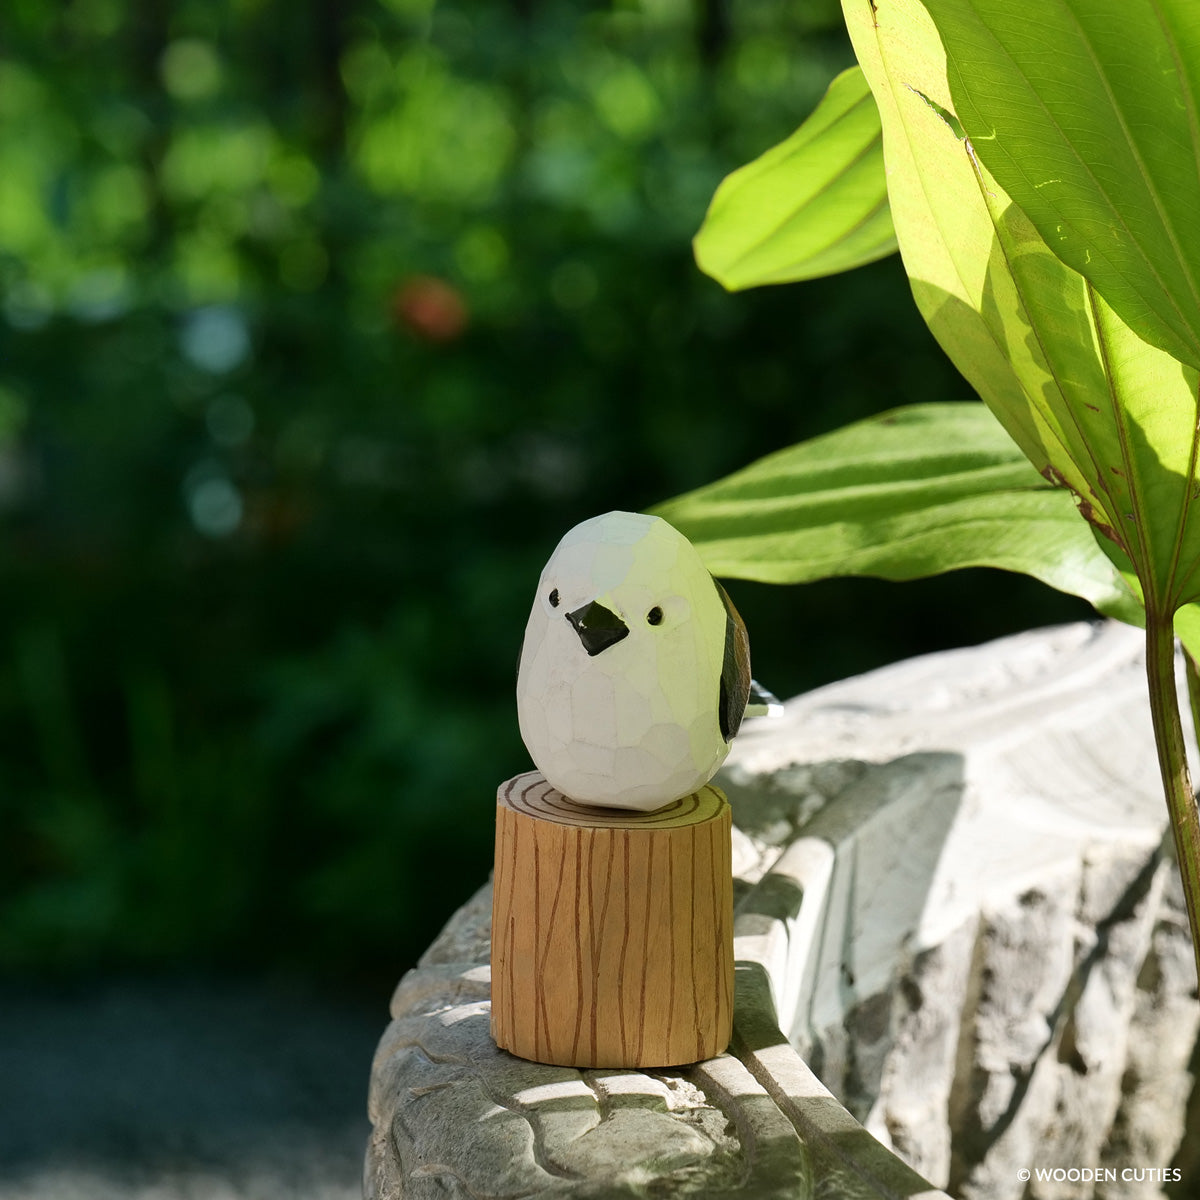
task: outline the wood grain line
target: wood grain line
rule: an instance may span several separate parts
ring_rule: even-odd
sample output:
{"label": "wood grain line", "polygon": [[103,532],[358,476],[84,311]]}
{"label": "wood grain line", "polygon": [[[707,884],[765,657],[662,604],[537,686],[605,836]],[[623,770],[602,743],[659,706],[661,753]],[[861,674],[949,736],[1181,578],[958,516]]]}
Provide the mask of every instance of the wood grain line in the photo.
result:
{"label": "wood grain line", "polygon": [[618,966],[618,983],[617,988],[619,1032],[622,1057],[627,1060],[629,1052],[625,1016],[625,976],[626,958],[630,932],[630,831],[624,831],[622,840],[623,844],[623,886],[621,890],[623,902],[622,936]]}
{"label": "wood grain line", "polygon": [[[540,858],[538,839],[538,827],[535,823],[531,828],[533,852],[534,882],[534,947],[544,944],[541,922]],[[536,999],[534,1042],[535,1056],[540,1057],[542,1053],[540,1036],[543,1025],[548,1033],[549,1018],[546,1006],[545,990],[542,986],[541,965],[535,959],[535,969],[536,973],[533,983]]]}
{"label": "wood grain line", "polygon": [[[512,861],[510,872],[511,882],[508,907],[510,940],[509,959],[507,966],[509,973],[515,969],[516,945],[516,914],[515,895],[518,873],[518,850],[517,845],[520,834],[519,824],[514,817],[509,816],[507,823],[511,831]],[[516,987],[509,988],[510,1007],[510,1019],[508,1031],[508,1039],[510,1043],[516,1037]]]}
{"label": "wood grain line", "polygon": [[[537,984],[542,1005],[542,1011],[547,1014],[546,1025],[547,1055],[554,1056],[546,995],[546,983],[547,979],[546,962],[555,941],[556,924],[564,880],[561,858],[560,855],[552,905],[545,934],[541,941],[543,951],[538,966],[538,975]],[[577,967],[577,976],[581,975],[581,965],[578,961],[579,951],[578,938],[570,938],[576,947]],[[581,848],[577,843],[576,854],[576,868],[578,873],[578,865]],[[578,929],[578,909],[576,911],[576,929]],[[576,886],[576,904],[578,905],[578,890]],[[578,1002],[582,1003],[581,987]]]}
{"label": "wood grain line", "polygon": [[676,980],[677,976],[676,963],[676,927],[678,919],[676,908],[678,898],[674,884],[674,855],[669,855],[667,862],[667,891],[669,908],[667,924],[668,930],[668,999],[665,1041],[670,1046],[674,1034],[675,1022]]}
{"label": "wood grain line", "polygon": [[[648,973],[644,970],[640,972],[638,1037],[636,1054],[637,1060],[641,1061],[644,1047],[646,1016]],[[652,896],[654,845],[654,839],[650,837],[647,841],[648,850],[647,857],[646,886],[643,893],[645,897]],[[645,958],[649,958],[649,938],[651,911],[651,905],[648,901],[642,904],[644,914],[642,948],[642,953]]]}
{"label": "wood grain line", "polygon": [[504,791],[504,801],[516,810],[548,817],[559,823],[583,827],[600,828],[633,824],[637,827],[672,827],[707,820],[720,808],[724,798],[710,785],[649,813],[633,810],[614,809],[583,805],[565,796],[551,785],[537,772],[529,772],[511,781]]}
{"label": "wood grain line", "polygon": [[[696,910],[698,897],[696,893],[697,869],[697,857],[701,843],[694,829],[689,832],[692,845],[692,854],[688,861],[689,867],[688,895],[692,902],[688,904],[688,940],[687,945],[690,949],[688,956],[690,971],[690,988],[689,992],[692,1008],[692,1025],[697,1037],[698,1059],[703,1053],[703,1039],[700,1027],[700,1006],[697,970]],[[705,877],[709,873],[700,873],[701,878]]]}
{"label": "wood grain line", "polygon": [[[574,943],[575,959],[576,994],[575,1016],[571,1056],[573,1060],[577,1060],[584,1008],[584,980],[582,939],[583,933],[581,912],[583,885],[581,877],[582,863],[582,839],[576,839],[575,848],[575,937],[570,939]],[[589,871],[588,892],[588,913],[589,925],[593,922],[590,888],[590,869]],[[590,931],[589,937],[594,939],[594,926]],[[591,1008],[595,1008],[595,997],[593,993]],[[592,851],[589,843],[589,859]]]}
{"label": "wood grain line", "polygon": [[[722,946],[725,934],[724,923],[724,890],[722,882],[716,879],[715,870],[709,873],[714,875],[711,896],[713,911],[713,923],[718,947]],[[727,957],[723,954],[718,954],[716,964],[717,968],[713,973],[714,988],[713,1009],[717,1016],[717,1022],[719,1027],[724,1019],[723,1001],[724,993],[723,977]],[[718,839],[723,832],[714,821],[710,827],[709,834],[709,846],[711,859],[714,864],[718,861]]]}
{"label": "wood grain line", "polygon": [[[593,1002],[591,1006],[591,1061],[596,1061],[598,1051],[599,983],[601,976],[601,960],[604,942],[608,932],[608,910],[612,892],[612,872],[614,853],[614,838],[609,830],[606,837],[608,851],[599,921],[599,936],[594,938],[591,948],[592,960],[591,971],[593,983]],[[589,840],[589,904],[592,904],[591,875],[591,855],[596,839]]]}
{"label": "wood grain line", "polygon": [[513,806],[528,810],[530,806],[529,795],[533,791],[538,787],[538,777],[526,775],[519,778],[527,781],[525,785],[521,790],[518,801]]}

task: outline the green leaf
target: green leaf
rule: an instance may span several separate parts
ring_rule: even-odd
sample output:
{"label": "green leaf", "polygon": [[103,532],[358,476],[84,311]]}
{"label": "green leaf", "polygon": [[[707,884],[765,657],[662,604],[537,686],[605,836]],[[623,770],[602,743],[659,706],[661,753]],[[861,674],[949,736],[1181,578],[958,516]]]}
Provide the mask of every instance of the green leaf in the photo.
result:
{"label": "green leaf", "polygon": [[1140,607],[1078,514],[1069,494],[1043,480],[983,405],[971,402],[902,407],[773,454],[722,480],[662,504],[654,510],[691,539],[714,574],[777,583],[805,582],[832,576],[867,575],[902,581],[971,566],[989,566],[1030,574],[1059,589],[1086,598],[1103,611],[1135,621]]}
{"label": "green leaf", "polygon": [[859,67],[837,75],[817,109],[795,133],[757,159],[729,175],[719,186],[693,246],[699,267],[731,291],[834,274],[885,257],[897,248],[887,201],[878,112]]}
{"label": "green leaf", "polygon": [[[880,110],[888,174],[889,200],[899,247],[918,308],[944,350],[1040,470],[1050,461],[1044,445],[1049,435],[1029,410],[1028,395],[1049,380],[1049,372],[1035,345],[1024,337],[1030,324],[1004,271],[988,273],[996,235],[992,219],[979,193],[979,181],[951,110],[944,55],[936,30],[918,0],[878,0],[873,4],[844,0],[843,7],[855,51]],[[1066,480],[1082,492],[1082,478]]]}
{"label": "green leaf", "polygon": [[[1175,615],[1174,625],[1176,634],[1191,657],[1200,662],[1200,605],[1188,604],[1181,608]],[[1200,736],[1200,723],[1197,723],[1196,733]]]}
{"label": "green leaf", "polygon": [[1193,366],[1200,366],[1200,48],[1200,5],[1194,0],[1040,0],[1035,6],[1006,0],[929,0],[927,6],[948,53],[954,108],[987,167],[1062,260],[1086,277],[1127,325],[1147,340]]}
{"label": "green leaf", "polygon": [[877,0],[874,8],[844,3],[854,45],[880,105],[891,201],[900,247],[919,308],[934,334],[1044,477],[1069,488],[1119,566],[1132,564],[1153,612],[1168,611],[1199,595],[1200,527],[1194,514],[1197,374],[1135,335],[1081,276],[1053,254],[1033,224],[980,164],[954,113],[947,83],[945,58],[932,21],[917,0]]}
{"label": "green leaf", "polygon": [[[1133,566],[1153,610],[1168,613],[1197,595],[1196,563],[1200,556],[1200,523],[1191,512],[1195,465],[1197,373],[1131,331],[1081,276],[1059,262],[1020,209],[1008,201],[995,183],[978,171],[979,194],[993,222],[996,238],[988,268],[994,295],[1010,285],[1016,294],[1018,316],[1029,323],[1022,336],[1038,351],[1027,368],[1035,367],[1039,355],[1049,377],[1027,392],[1028,412],[1045,427],[1035,462],[1050,478],[1067,480],[1079,496],[1086,516],[1120,549]],[[1034,369],[1025,369],[1024,382],[1038,384]]]}

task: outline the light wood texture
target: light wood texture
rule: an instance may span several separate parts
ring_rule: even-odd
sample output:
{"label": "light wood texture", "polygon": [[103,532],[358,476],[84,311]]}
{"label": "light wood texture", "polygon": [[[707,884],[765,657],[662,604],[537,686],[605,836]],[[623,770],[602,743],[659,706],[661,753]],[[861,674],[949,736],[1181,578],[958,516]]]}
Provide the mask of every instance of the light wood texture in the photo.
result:
{"label": "light wood texture", "polygon": [[491,1024],[496,1044],[520,1057],[543,1063],[581,1067],[665,1067],[700,1061],[725,1051],[731,1035],[733,999],[731,813],[723,793],[711,785],[651,813],[581,807],[565,799],[539,772],[532,772],[507,781],[498,792],[493,908]]}
{"label": "light wood texture", "polygon": [[[369,1200],[539,1196],[615,1200],[709,1198],[893,1200],[995,1200],[1158,1200],[1200,1196],[1200,1087],[1195,1082],[1200,1002],[1150,729],[1139,631],[1107,623],[1073,625],[907,662],[791,700],[783,720],[749,722],[719,779],[733,810],[736,980],[734,1034],[728,1053],[687,1068],[609,1070],[543,1066],[498,1051],[489,1033],[489,886],[463,907],[398,988],[373,1070],[365,1190]],[[1063,1167],[1114,1173],[1105,1184],[1022,1181],[1020,1171]],[[1153,1169],[1181,1172],[1169,1186]]]}

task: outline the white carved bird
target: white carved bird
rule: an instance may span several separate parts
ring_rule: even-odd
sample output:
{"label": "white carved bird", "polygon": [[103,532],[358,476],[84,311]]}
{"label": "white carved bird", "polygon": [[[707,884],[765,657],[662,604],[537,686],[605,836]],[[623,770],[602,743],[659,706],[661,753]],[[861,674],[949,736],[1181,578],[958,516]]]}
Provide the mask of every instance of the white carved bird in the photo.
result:
{"label": "white carved bird", "polygon": [[779,710],[777,700],[751,680],[748,638],[740,615],[686,538],[660,517],[616,511],[581,522],[562,538],[543,571],[527,626],[518,670],[517,693],[520,732],[536,766],[563,795],[577,803],[651,811],[700,789],[722,764],[744,716]]}

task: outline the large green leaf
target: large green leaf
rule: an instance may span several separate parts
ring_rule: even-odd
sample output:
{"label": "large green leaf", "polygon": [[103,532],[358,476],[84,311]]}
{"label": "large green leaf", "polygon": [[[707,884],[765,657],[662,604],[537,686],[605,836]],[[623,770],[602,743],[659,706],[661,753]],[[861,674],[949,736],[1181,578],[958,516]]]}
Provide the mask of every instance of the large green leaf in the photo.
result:
{"label": "large green leaf", "polygon": [[1200,367],[1200,38],[1200,2],[1177,0],[927,0],[947,51],[955,109],[985,164],[1059,257],[1087,278],[1128,325],[1148,341]]}
{"label": "large green leaf", "polygon": [[831,576],[869,575],[902,581],[971,566],[989,566],[1030,574],[1059,589],[1086,598],[1103,611],[1136,621],[1140,606],[1081,520],[1069,495],[1042,479],[983,404],[971,402],[903,407],[775,453],[722,480],[667,502],[654,510],[691,539],[714,574],[779,583],[803,582]]}
{"label": "large green leaf", "polygon": [[[1106,293],[1139,328],[1155,337],[1156,345],[1143,340],[1084,276],[1058,257],[1063,229],[1033,224],[979,161],[950,102],[945,66],[928,13],[914,0],[842,0],[856,49],[880,106],[891,201],[899,241],[921,310],[956,360],[1045,477],[1069,486],[1117,567],[1132,568],[1143,596],[1150,706],[1163,781],[1200,965],[1200,820],[1188,773],[1173,670],[1172,616],[1179,615],[1185,638],[1195,639],[1187,604],[1200,598],[1200,521],[1196,520],[1197,373],[1162,348],[1168,346],[1194,365],[1194,294],[1175,290],[1192,277],[1179,227],[1178,193],[1168,197],[1151,171],[1143,172],[1161,223],[1136,229],[1140,255],[1113,252],[1099,241],[1132,237],[1131,229],[1090,219],[1077,229],[1071,259],[1084,269],[1111,257]],[[1060,176],[1046,173],[1060,154],[1041,119],[981,127],[974,113],[969,125],[991,160],[1020,181],[1021,196],[1059,187]],[[1020,22],[1011,32],[1028,59],[1077,62],[1077,53],[1045,11],[1061,13],[1063,0],[1008,5]],[[1140,170],[1100,128],[1083,138],[1087,120],[1079,117],[1071,146],[1108,200],[1124,171]],[[1014,85],[1001,48],[961,66],[981,103],[1002,113]],[[1138,51],[1106,38],[1102,50],[1089,41],[1087,51],[1106,87],[1123,55],[1146,69]],[[1173,266],[1187,278],[1162,278],[1164,241],[1178,252]],[[914,99],[938,118],[942,131],[914,118]],[[1175,326],[1146,300],[1175,300]],[[1086,85],[1072,93],[1080,112],[1094,99]],[[1080,192],[1069,190],[1063,217],[1073,219]],[[972,0],[930,0],[944,15],[953,1],[961,12]],[[1179,65],[1163,59],[1154,64],[1159,74],[1180,73]],[[1118,13],[1107,0],[1088,0],[1095,12]],[[1176,153],[1194,156],[1190,138],[1178,143]],[[985,363],[1003,368],[996,381],[986,378]],[[1121,191],[1123,201],[1137,195],[1137,181]],[[1158,114],[1145,109],[1139,119],[1153,124]],[[1158,0],[1160,13],[1177,0]],[[1014,109],[1031,110],[1017,95]],[[1149,91],[1162,98],[1158,79]]]}
{"label": "large green leaf", "polygon": [[[845,0],[843,6],[855,51],[880,109],[892,215],[904,263],[919,310],[942,347],[1038,467],[1045,470],[1051,458],[1044,445],[1051,436],[1029,407],[1028,396],[1052,380],[1035,344],[1022,335],[1029,327],[1014,289],[1001,272],[989,271],[996,235],[991,216],[980,196],[977,175],[950,113],[944,54],[936,31],[918,0],[883,0],[874,4]],[[1077,475],[1065,481],[1082,494],[1085,481]]]}
{"label": "large green leaf", "polygon": [[1197,373],[1137,337],[1079,274],[1061,261],[977,159],[951,107],[944,54],[933,23],[918,0],[877,0],[873,7],[846,0],[844,7],[855,48],[881,108],[891,203],[901,250],[918,305],[938,340],[1043,475],[1073,491],[1083,513],[1104,536],[1117,563],[1131,563],[1155,611],[1169,609],[1199,594],[1200,527],[1193,510]]}
{"label": "large green leaf", "polygon": [[856,66],[835,77],[820,105],[794,134],[721,182],[693,245],[698,266],[730,291],[766,284],[803,280],[847,270],[893,253],[896,243],[887,201],[878,113],[861,71]]}

